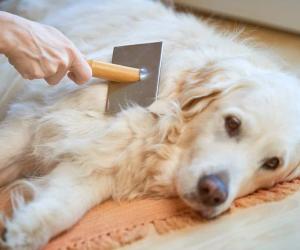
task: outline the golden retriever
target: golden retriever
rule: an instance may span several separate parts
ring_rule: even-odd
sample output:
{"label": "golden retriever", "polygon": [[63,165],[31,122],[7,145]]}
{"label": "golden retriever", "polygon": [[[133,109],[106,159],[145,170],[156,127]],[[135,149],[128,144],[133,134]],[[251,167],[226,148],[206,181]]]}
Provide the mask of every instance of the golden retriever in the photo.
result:
{"label": "golden retriever", "polygon": [[23,200],[21,195],[13,195],[14,209],[12,217],[4,219],[6,231],[1,242],[2,249],[26,250],[39,249],[52,237],[72,226],[92,207],[108,199],[130,199],[146,196],[168,197],[179,196],[190,206],[209,219],[227,210],[235,198],[248,194],[259,188],[271,186],[278,182],[299,176],[300,116],[300,83],[296,77],[282,69],[274,57],[239,40],[235,34],[222,34],[202,21],[188,14],[178,14],[157,1],[137,0],[69,1],[39,0],[15,0],[2,5],[15,13],[56,27],[61,30],[90,58],[110,61],[113,46],[119,45],[163,41],[164,48],[159,97],[150,107],[144,108],[132,105],[115,116],[104,115],[105,83],[95,79],[85,86],[77,87],[66,79],[59,86],[49,87],[42,81],[27,82],[20,79],[6,63],[1,66],[1,84],[8,80],[16,86],[16,98],[11,101],[7,113],[0,126],[1,163],[0,170],[1,187],[22,177],[40,176],[21,182],[32,192],[32,199],[28,202]]}

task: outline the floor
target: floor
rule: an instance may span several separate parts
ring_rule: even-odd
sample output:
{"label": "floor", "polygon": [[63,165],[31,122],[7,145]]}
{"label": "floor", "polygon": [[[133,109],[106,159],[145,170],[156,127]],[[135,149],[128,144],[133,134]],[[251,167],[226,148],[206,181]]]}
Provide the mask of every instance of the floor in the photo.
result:
{"label": "floor", "polygon": [[[145,239],[123,248],[123,250],[137,250],[142,249],[161,250],[170,249],[175,250],[179,249],[190,250],[195,249],[208,250],[248,250],[252,249],[267,250],[293,250],[300,249],[300,191],[279,202],[269,203],[246,209],[239,210],[234,213],[226,215],[207,224],[188,228],[161,236],[157,235],[154,231]],[[284,32],[231,21],[213,18],[212,21],[218,25],[223,30],[235,30],[242,27],[245,29],[244,34],[254,36],[259,43],[264,43],[264,47],[270,48],[284,59],[288,67],[298,75],[300,76],[300,35],[293,34]]]}

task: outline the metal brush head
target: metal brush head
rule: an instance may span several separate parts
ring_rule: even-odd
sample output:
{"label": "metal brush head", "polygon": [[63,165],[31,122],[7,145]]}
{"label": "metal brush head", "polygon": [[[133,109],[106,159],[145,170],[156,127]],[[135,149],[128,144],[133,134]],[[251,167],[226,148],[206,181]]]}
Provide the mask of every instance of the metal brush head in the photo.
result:
{"label": "metal brush head", "polygon": [[141,106],[146,107],[153,103],[157,98],[159,87],[159,81],[161,61],[162,51],[162,42],[156,42],[154,43],[150,43],[115,47],[113,52],[112,63],[141,69],[140,70],[140,80],[133,83],[117,83],[113,82],[109,83],[106,107],[106,113],[116,113],[132,104],[136,104]]}

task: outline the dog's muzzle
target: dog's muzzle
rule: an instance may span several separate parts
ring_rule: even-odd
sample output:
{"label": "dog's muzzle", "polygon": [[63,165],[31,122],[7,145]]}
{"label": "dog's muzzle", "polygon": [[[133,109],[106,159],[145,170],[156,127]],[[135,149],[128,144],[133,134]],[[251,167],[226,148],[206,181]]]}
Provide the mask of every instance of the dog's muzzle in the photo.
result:
{"label": "dog's muzzle", "polygon": [[211,174],[213,175],[207,175],[200,178],[198,182],[197,188],[199,200],[203,205],[210,207],[215,207],[225,202],[228,196],[228,186],[222,178],[217,175]]}

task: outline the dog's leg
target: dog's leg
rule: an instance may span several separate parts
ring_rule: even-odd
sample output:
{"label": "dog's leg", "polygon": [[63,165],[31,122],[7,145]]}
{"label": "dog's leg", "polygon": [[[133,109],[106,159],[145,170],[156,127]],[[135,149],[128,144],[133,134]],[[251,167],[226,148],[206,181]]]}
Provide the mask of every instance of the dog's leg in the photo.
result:
{"label": "dog's leg", "polygon": [[44,177],[46,181],[43,185],[37,188],[36,194],[32,201],[27,204],[19,204],[15,210],[11,219],[4,222],[6,230],[4,237],[4,241],[0,242],[0,249],[4,248],[18,250],[31,250],[38,249],[47,243],[50,238],[70,227],[79,220],[88,209],[108,198],[111,194],[111,179],[107,176],[101,176],[96,173],[91,175],[87,175],[82,167],[64,163],[56,167],[49,175]]}

